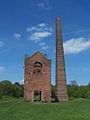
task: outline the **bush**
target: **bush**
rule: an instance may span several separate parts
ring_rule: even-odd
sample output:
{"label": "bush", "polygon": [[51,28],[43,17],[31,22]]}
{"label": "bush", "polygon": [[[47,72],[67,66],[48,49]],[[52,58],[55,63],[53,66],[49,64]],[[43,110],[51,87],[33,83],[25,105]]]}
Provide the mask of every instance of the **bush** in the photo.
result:
{"label": "bush", "polygon": [[0,82],[0,98],[2,98],[2,96],[11,96],[19,98],[19,97],[23,97],[23,86],[19,84],[13,84],[9,81],[5,80],[5,81]]}
{"label": "bush", "polygon": [[12,96],[15,97],[20,98],[18,97],[23,97],[23,91],[22,87],[18,85],[14,85],[14,88]]}
{"label": "bush", "polygon": [[90,89],[86,86],[80,86],[79,89],[78,93],[80,98],[87,98],[87,93],[89,90]]}
{"label": "bush", "polygon": [[78,86],[70,85],[68,85],[68,96],[74,98],[72,97],[77,98],[78,98]]}
{"label": "bush", "polygon": [[68,94],[69,98],[86,98],[90,99],[90,87],[88,86],[76,86],[68,85]]}
{"label": "bush", "polygon": [[2,94],[0,94],[0,99],[2,99]]}
{"label": "bush", "polygon": [[55,94],[56,88],[54,85],[51,85],[51,97],[54,98],[55,98]]}

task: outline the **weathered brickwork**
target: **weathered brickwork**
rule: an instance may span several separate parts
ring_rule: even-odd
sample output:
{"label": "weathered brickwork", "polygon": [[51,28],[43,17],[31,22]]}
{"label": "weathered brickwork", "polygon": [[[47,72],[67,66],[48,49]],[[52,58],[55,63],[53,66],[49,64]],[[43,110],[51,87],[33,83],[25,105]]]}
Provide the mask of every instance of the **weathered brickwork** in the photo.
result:
{"label": "weathered brickwork", "polygon": [[34,92],[37,90],[39,90],[41,94],[41,101],[43,102],[47,102],[45,101],[50,102],[51,100],[51,60],[48,59],[38,51],[39,52],[36,52],[33,56],[29,57],[26,57],[25,60],[25,66],[24,75],[25,73],[24,78],[24,97],[26,101],[30,101],[33,102],[34,100]]}
{"label": "weathered brickwork", "polygon": [[63,45],[62,38],[61,26],[60,22],[60,18],[58,17],[57,16],[56,23],[56,100],[59,101],[67,101],[68,99],[67,91],[66,80],[65,66],[64,59]]}

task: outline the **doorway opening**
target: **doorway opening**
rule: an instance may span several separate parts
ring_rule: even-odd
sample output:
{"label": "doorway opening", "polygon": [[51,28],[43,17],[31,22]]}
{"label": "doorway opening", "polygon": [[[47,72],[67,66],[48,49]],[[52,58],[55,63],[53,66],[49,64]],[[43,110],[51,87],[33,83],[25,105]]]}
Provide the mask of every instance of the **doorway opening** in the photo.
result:
{"label": "doorway opening", "polygon": [[34,101],[36,102],[41,101],[41,91],[37,90],[35,90],[34,93]]}

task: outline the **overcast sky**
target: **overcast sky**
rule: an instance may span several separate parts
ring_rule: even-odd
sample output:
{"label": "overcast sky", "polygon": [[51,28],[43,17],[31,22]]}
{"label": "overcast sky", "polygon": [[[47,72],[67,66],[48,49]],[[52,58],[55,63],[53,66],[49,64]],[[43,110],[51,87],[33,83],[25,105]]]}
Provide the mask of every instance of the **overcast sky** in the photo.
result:
{"label": "overcast sky", "polygon": [[52,59],[52,83],[55,84],[55,32],[56,34],[55,28],[56,16],[60,16],[62,23],[62,30],[63,40],[65,59],[66,67],[67,83],[70,83],[70,81],[75,80],[77,81],[79,85],[85,85],[89,83],[90,81],[90,1],[88,0],[0,0],[0,80],[10,80],[13,82],[17,82],[15,81],[22,83],[24,78],[24,56],[26,55],[30,55],[30,56],[36,52],[38,50],[47,55],[48,58]]}

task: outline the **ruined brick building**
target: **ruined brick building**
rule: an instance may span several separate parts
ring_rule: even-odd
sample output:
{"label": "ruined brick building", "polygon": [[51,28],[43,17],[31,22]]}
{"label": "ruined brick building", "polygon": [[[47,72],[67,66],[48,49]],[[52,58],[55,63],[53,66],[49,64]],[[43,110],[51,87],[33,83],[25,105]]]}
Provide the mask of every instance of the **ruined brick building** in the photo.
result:
{"label": "ruined brick building", "polygon": [[[31,101],[32,103],[35,99],[35,91],[39,91],[40,95],[40,101],[45,102],[50,102],[51,100],[51,60],[47,58],[41,53],[38,50],[35,54],[30,57],[26,57],[25,59],[25,63],[24,78],[24,97],[26,101]],[[62,38],[61,28],[60,19],[58,16],[56,19],[56,100],[59,101],[67,101],[68,99],[67,91],[66,80],[65,66],[64,59],[63,45]]]}
{"label": "ruined brick building", "polygon": [[35,91],[39,91],[40,93],[40,100],[44,102],[44,101],[48,101],[48,103],[51,99],[51,60],[48,59],[38,51],[39,52],[37,52],[33,55],[30,57],[26,57],[25,60],[25,75],[24,90],[24,94],[25,100],[30,101],[32,101],[33,102],[35,98]]}

